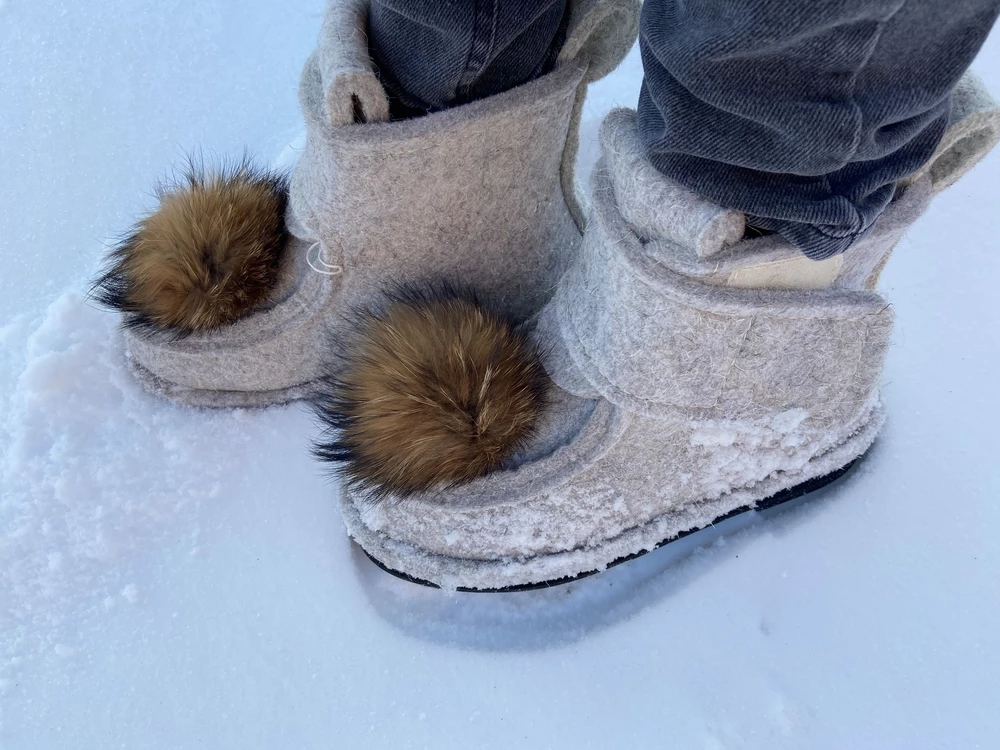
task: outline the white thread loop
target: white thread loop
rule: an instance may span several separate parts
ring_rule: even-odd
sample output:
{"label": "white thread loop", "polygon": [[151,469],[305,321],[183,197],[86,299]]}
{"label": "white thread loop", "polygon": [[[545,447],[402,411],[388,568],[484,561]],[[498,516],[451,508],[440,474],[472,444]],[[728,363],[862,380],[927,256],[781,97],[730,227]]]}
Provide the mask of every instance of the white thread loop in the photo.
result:
{"label": "white thread loop", "polygon": [[[332,276],[340,275],[344,270],[342,266],[327,263],[322,257],[321,243],[317,241],[310,246],[307,250],[306,255],[307,262],[311,269],[318,273],[325,275]],[[318,249],[314,256],[313,250]],[[320,268],[316,263],[320,264]]]}

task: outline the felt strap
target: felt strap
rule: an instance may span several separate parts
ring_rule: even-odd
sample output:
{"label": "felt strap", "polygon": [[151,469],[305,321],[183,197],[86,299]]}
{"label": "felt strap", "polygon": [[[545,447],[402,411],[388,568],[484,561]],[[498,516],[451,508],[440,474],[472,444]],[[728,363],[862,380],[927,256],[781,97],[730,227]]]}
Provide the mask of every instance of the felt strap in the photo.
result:
{"label": "felt strap", "polygon": [[389,120],[389,103],[383,87],[373,71],[369,55],[367,35],[369,0],[328,0],[317,51],[328,117],[332,126],[348,125],[357,122],[383,122]]}
{"label": "felt strap", "polygon": [[634,44],[637,37],[641,4],[640,0],[570,0],[570,17],[566,39],[558,57],[558,61],[573,60],[585,63],[589,69],[584,82],[592,82],[604,77],[618,66]]}
{"label": "felt strap", "polygon": [[707,258],[742,239],[745,231],[745,217],[741,212],[723,208],[674,181],[664,177],[648,159],[638,133],[635,110],[622,108],[610,111],[600,127],[600,144],[606,159],[617,204],[622,214],[634,231],[644,240],[671,242],[693,252],[700,258]]}
{"label": "felt strap", "polygon": [[649,256],[619,211],[606,164],[602,161],[594,171],[593,210],[581,254],[560,282],[554,301],[544,311],[539,324],[539,338],[551,353],[547,367],[556,383],[584,398],[600,395],[626,410],[656,417],[690,419],[755,419],[789,411],[820,424],[837,424],[870,404],[888,345],[893,314],[883,298],[873,292],[839,289],[804,291],[734,289],[700,283],[673,271]]}

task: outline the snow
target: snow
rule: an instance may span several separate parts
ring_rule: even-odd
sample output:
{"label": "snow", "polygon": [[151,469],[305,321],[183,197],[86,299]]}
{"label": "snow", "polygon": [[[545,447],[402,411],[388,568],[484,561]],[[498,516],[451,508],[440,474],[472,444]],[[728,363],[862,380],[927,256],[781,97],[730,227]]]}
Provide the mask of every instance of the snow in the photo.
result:
{"label": "snow", "polygon": [[[997,209],[1000,154],[993,155],[935,204],[900,247],[883,278],[899,320],[885,379],[890,421],[871,458],[843,483],[791,508],[735,520],[579,584],[532,594],[448,596],[388,578],[351,547],[335,510],[334,489],[306,452],[317,428],[302,407],[212,413],[169,406],[142,393],[123,368],[114,318],[84,299],[104,246],[151,202],[151,184],[190,149],[213,155],[253,152],[286,162],[302,144],[294,85],[319,29],[319,0],[287,12],[261,2],[115,0],[88,4],[0,0],[0,255],[0,746],[6,750],[61,748],[583,748],[672,746],[686,748],[995,748],[1000,731],[1000,597],[1000,480],[996,473],[1000,315],[993,301],[1000,257],[990,221]],[[584,172],[596,161],[596,123],[609,106],[634,104],[642,70],[634,52],[618,72],[592,88],[582,135]],[[994,33],[975,67],[1000,92],[1000,37]]]}

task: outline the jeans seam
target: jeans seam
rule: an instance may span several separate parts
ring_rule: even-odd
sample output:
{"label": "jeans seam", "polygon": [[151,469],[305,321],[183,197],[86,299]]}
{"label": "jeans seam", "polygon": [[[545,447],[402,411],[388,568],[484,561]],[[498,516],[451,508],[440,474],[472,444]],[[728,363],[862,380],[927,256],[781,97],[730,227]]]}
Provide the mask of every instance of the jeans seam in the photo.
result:
{"label": "jeans seam", "polygon": [[469,42],[468,52],[456,90],[457,97],[461,97],[465,95],[468,89],[471,84],[466,82],[469,76],[475,53],[480,21],[481,5],[483,0],[478,0],[475,4],[475,11],[471,36]]}
{"label": "jeans seam", "polygon": [[489,44],[484,47],[481,37],[485,20],[483,16],[487,0],[480,0],[476,5],[476,12],[469,52],[456,93],[459,100],[466,99],[476,82],[476,78],[484,71],[490,58],[495,43],[498,12],[497,7],[498,0],[489,0],[491,9]]}
{"label": "jeans seam", "polygon": [[480,73],[488,67],[489,61],[493,56],[496,43],[496,39],[498,20],[498,4],[499,0],[493,0],[492,26],[491,31],[490,42],[488,50],[484,57],[482,69]]}
{"label": "jeans seam", "polygon": [[837,235],[831,234],[824,230],[820,225],[814,224],[806,224],[809,228],[813,229],[816,233],[821,235],[826,238],[834,240],[840,240],[859,237],[865,233],[866,229],[861,229],[856,231],[852,231],[845,235]]}
{"label": "jeans seam", "polygon": [[419,18],[415,18],[391,6],[386,5],[381,7],[381,9],[417,25],[434,31],[441,32],[445,30]]}
{"label": "jeans seam", "polygon": [[[858,126],[850,156],[846,157],[845,166],[856,156],[861,143],[861,136],[864,131],[864,114],[856,100],[858,81],[862,73],[872,60],[882,40],[886,27],[907,4],[909,0],[903,0],[889,16],[879,21],[877,34],[871,48],[853,76],[850,98],[851,106],[858,115],[859,119]],[[824,176],[826,182],[831,189],[830,194],[844,199],[851,206],[854,222],[862,228],[851,232],[847,237],[857,237],[866,231],[863,219],[854,201],[847,196],[833,191],[828,175]],[[809,224],[817,233],[829,239],[846,239],[846,237],[837,237],[826,232],[816,224]]]}
{"label": "jeans seam", "polygon": [[861,139],[861,134],[864,130],[863,114],[856,100],[858,81],[862,73],[872,60],[883,37],[886,27],[907,4],[909,0],[903,0],[889,16],[879,21],[878,30],[873,44],[867,55],[853,75],[852,86],[850,94],[851,107],[857,111],[861,119],[850,156],[845,159],[846,163],[850,163],[857,154]]}
{"label": "jeans seam", "polygon": [[506,49],[521,39],[527,33],[532,30],[532,28],[544,14],[550,10],[560,0],[548,0],[530,20],[523,30],[514,36],[501,47],[495,47],[495,41],[491,44],[490,55],[492,56]]}

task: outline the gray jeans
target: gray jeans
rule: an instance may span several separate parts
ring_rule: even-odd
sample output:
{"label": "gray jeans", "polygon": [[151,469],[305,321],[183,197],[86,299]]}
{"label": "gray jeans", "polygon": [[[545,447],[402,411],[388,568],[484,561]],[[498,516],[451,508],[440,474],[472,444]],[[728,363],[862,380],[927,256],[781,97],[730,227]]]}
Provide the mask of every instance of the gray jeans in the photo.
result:
{"label": "gray jeans", "polygon": [[[779,232],[811,258],[821,259],[843,252],[871,227],[893,196],[896,183],[929,160],[946,127],[950,93],[985,40],[1000,11],[999,0],[646,0],[642,9],[639,44],[645,73],[638,106],[639,128],[650,159],[661,172],[722,205],[745,212],[754,226]],[[369,27],[372,56],[399,116],[414,116],[500,92],[540,75],[551,67],[564,36],[568,0],[446,0],[373,0]]]}
{"label": "gray jeans", "polygon": [[369,15],[369,44],[373,63],[390,98],[393,117],[409,117],[443,109],[495,94],[537,77],[548,71],[554,62],[565,36],[567,0],[372,0]]}

